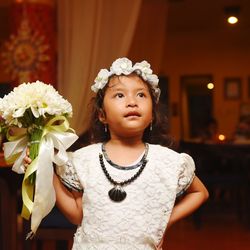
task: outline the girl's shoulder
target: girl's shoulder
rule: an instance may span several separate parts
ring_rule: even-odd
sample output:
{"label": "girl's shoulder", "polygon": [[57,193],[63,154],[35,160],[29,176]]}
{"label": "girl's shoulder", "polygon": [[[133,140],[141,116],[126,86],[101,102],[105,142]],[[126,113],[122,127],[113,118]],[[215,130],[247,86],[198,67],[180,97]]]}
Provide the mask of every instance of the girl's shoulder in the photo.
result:
{"label": "girl's shoulder", "polygon": [[162,161],[173,162],[177,164],[177,165],[184,164],[189,164],[193,165],[193,160],[191,156],[185,153],[179,152],[176,151],[165,146],[163,146],[155,144],[149,144],[149,157],[154,159]]}
{"label": "girl's shoulder", "polygon": [[149,144],[149,153],[150,151],[151,155],[155,155],[156,157],[159,156],[165,156],[167,155],[173,157],[179,157],[180,154],[172,149],[168,148],[168,147],[157,144]]}
{"label": "girl's shoulder", "polygon": [[85,146],[73,152],[74,157],[79,157],[90,156],[94,154],[96,155],[100,153],[101,151],[101,143],[97,143],[95,144],[91,144],[87,146]]}

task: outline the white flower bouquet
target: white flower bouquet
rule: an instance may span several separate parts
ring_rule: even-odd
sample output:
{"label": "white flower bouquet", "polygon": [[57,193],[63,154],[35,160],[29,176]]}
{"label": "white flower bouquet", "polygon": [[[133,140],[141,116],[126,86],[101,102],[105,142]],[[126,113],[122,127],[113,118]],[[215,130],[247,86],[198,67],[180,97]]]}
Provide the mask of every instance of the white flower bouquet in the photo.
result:
{"label": "white flower bouquet", "polygon": [[[7,163],[13,164],[12,170],[18,173],[25,173],[22,185],[22,196],[23,202],[22,217],[29,219],[31,215],[31,227],[32,233],[35,233],[41,221],[51,210],[55,203],[55,194],[53,186],[53,164],[62,165],[68,160],[66,149],[72,145],[78,137],[69,126],[68,117],[72,116],[72,105],[60,95],[52,86],[39,81],[30,83],[24,83],[15,88],[7,95],[0,99],[0,115],[4,121],[7,130],[6,135],[8,142],[4,143],[4,155]],[[32,162],[25,171],[23,164],[23,159],[26,153],[27,147],[29,147],[30,155]]]}

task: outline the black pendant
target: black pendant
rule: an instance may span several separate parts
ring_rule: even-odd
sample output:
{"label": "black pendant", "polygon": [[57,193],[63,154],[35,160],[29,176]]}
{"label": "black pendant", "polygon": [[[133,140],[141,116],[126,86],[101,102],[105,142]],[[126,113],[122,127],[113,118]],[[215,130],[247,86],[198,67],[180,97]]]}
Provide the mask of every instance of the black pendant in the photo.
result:
{"label": "black pendant", "polygon": [[125,199],[127,194],[126,193],[123,189],[123,188],[119,186],[116,186],[113,188],[108,192],[110,199],[116,202],[120,202],[124,200]]}

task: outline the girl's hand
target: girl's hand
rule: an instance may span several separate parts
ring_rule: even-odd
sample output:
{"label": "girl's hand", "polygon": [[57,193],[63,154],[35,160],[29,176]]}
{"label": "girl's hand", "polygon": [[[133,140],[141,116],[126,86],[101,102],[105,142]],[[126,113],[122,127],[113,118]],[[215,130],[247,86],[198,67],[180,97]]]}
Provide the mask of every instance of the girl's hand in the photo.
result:
{"label": "girl's hand", "polygon": [[162,239],[159,245],[157,246],[156,250],[162,250],[163,244],[163,242],[165,234],[164,234]]}
{"label": "girl's hand", "polygon": [[197,209],[208,199],[209,194],[206,188],[196,175],[191,184],[187,190],[186,189],[186,193],[182,198],[174,207],[171,214],[168,224],[168,228],[175,223],[180,220],[194,212]]}
{"label": "girl's hand", "polygon": [[27,148],[26,153],[26,155],[23,160],[23,165],[25,169],[24,171],[26,171],[26,170],[28,166],[32,161],[30,157],[29,159],[29,148]]}

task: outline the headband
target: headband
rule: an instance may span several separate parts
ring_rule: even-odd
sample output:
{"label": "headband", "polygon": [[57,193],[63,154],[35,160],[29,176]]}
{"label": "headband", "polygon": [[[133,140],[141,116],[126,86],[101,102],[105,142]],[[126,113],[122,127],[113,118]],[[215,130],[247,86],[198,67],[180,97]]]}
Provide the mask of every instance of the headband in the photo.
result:
{"label": "headband", "polygon": [[132,61],[131,61],[127,58],[123,57],[118,59],[113,62],[110,68],[110,70],[105,69],[101,69],[95,79],[94,83],[91,87],[91,90],[96,93],[101,89],[105,87],[109,80],[111,76],[115,75],[119,76],[120,75],[128,75],[132,73],[135,73],[141,77],[144,81],[148,82],[152,90],[157,102],[159,101],[160,93],[161,92],[158,86],[158,84],[159,80],[157,75],[155,75],[150,67],[150,64],[146,61],[145,60],[141,62],[133,64],[132,66]]}

